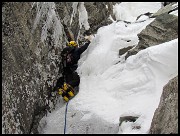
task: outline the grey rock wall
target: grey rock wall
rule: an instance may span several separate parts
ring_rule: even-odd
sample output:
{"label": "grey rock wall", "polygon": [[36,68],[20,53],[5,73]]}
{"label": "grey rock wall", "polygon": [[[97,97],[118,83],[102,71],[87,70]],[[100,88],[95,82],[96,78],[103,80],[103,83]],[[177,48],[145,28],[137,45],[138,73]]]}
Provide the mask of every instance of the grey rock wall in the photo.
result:
{"label": "grey rock wall", "polygon": [[2,11],[2,72],[2,122],[3,128],[4,133],[21,133],[25,134],[33,132],[33,125],[37,123],[42,116],[44,116],[48,107],[49,101],[49,94],[50,90],[57,78],[59,67],[59,59],[61,48],[59,47],[55,48],[53,40],[45,43],[41,42],[41,23],[32,33],[32,29],[36,15],[35,9],[32,9],[32,3],[24,2],[25,3],[12,2],[8,2],[3,4]]}
{"label": "grey rock wall", "polygon": [[149,134],[178,134],[178,76],[176,76],[176,77],[172,79],[164,86],[162,96],[161,96],[159,105],[154,114],[154,116],[151,125]]}
{"label": "grey rock wall", "polygon": [[[115,3],[117,2],[84,2],[84,5],[88,14],[88,22],[90,26],[90,28],[87,34],[93,34],[97,32],[98,28],[99,28],[102,26],[108,25],[109,24],[113,22],[109,19],[110,14],[115,21],[115,17],[113,14],[113,5],[117,4]],[[86,31],[84,28],[80,29],[79,24],[79,14],[78,9],[80,2],[77,2],[77,8],[75,13],[76,13],[72,20],[72,21],[71,25],[70,22],[73,10],[72,5],[74,3],[70,2],[56,2],[57,11],[59,15],[62,20],[62,22],[70,28],[74,35],[75,40],[77,40],[77,38],[80,38],[79,42],[81,43],[81,37],[85,35]],[[78,37],[79,30],[80,32],[79,36]],[[109,8],[106,8],[107,7]]]}
{"label": "grey rock wall", "polygon": [[85,4],[87,11],[89,14],[88,22],[89,22],[91,29],[90,31],[93,33],[96,33],[98,28],[100,28],[102,26],[107,25],[111,23],[112,23],[112,21],[108,19],[110,15],[111,15],[114,20],[116,20],[116,19],[113,13],[113,5],[117,4],[114,2],[91,2],[93,3],[86,2]]}

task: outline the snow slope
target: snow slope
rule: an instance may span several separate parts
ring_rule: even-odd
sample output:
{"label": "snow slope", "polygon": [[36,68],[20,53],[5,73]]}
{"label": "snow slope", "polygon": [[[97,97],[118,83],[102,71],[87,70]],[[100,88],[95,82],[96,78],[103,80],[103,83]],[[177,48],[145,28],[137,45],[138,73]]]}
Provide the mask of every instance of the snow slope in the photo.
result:
{"label": "snow slope", "polygon": [[[170,79],[178,75],[178,39],[151,47],[141,51],[138,54],[131,56],[125,61],[123,56],[119,57],[118,55],[119,49],[129,46],[137,45],[138,41],[137,34],[141,32],[148,24],[155,19],[146,19],[146,22],[127,24],[123,22],[115,22],[107,26],[101,27],[98,31],[88,49],[83,53],[79,62],[78,72],[80,76],[79,92],[69,103],[67,117],[67,128],[66,133],[72,134],[83,133],[117,133],[121,134],[132,133],[136,134],[148,133],[155,109],[156,109],[159,103],[163,87]],[[64,122],[65,104],[61,105],[57,105],[56,109],[41,120],[39,127],[39,133],[63,133],[64,129]],[[119,118],[125,115],[136,116],[140,117],[134,123],[130,122],[123,122],[120,129],[119,126]],[[140,129],[133,129],[133,126],[140,126]],[[62,99],[60,96],[61,102],[62,104]],[[126,40],[132,40],[129,42]]]}
{"label": "snow slope", "polygon": [[148,12],[153,13],[154,13],[160,9],[161,7],[161,3],[159,2],[123,2],[119,4],[117,4],[115,5],[113,11],[115,15],[117,20],[122,20],[132,22],[136,21],[136,18],[140,15]]}

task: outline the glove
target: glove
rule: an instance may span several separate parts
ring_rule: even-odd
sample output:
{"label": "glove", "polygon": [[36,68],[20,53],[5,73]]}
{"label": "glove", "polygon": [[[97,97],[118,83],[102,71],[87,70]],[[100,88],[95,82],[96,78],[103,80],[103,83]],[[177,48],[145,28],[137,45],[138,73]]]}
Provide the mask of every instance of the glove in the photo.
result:
{"label": "glove", "polygon": [[85,39],[89,40],[91,42],[94,37],[93,35],[88,35],[90,36],[85,36]]}
{"label": "glove", "polygon": [[58,94],[61,95],[62,95],[64,91],[62,90],[64,89],[60,88],[58,90]]}

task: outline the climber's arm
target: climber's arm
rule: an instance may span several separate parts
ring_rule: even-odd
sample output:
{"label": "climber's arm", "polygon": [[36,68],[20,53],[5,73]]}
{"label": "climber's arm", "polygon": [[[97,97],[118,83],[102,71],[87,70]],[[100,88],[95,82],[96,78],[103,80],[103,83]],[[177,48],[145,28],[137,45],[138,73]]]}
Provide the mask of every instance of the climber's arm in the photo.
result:
{"label": "climber's arm", "polygon": [[89,41],[87,41],[84,45],[80,47],[78,51],[80,55],[81,54],[88,48],[88,47],[91,42]]}

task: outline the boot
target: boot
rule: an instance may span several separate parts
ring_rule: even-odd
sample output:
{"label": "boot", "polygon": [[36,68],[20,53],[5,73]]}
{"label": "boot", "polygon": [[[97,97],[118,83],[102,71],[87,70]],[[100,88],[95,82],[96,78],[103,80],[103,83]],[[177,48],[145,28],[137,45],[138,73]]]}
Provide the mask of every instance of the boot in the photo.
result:
{"label": "boot", "polygon": [[66,96],[63,97],[66,102],[70,101],[68,100],[70,99]]}
{"label": "boot", "polygon": [[64,91],[67,91],[70,97],[71,95],[71,97],[74,96],[74,91],[72,87],[70,87],[72,86],[66,83],[64,83],[63,87],[62,87]]}
{"label": "boot", "polygon": [[70,97],[73,97],[74,95],[75,94],[71,91],[68,92],[68,93]]}
{"label": "boot", "polygon": [[69,87],[67,83],[64,83],[63,88],[62,86],[63,90],[66,90],[64,91],[68,90]]}
{"label": "boot", "polygon": [[58,94],[61,95],[62,95],[64,90],[61,88],[58,89]]}

